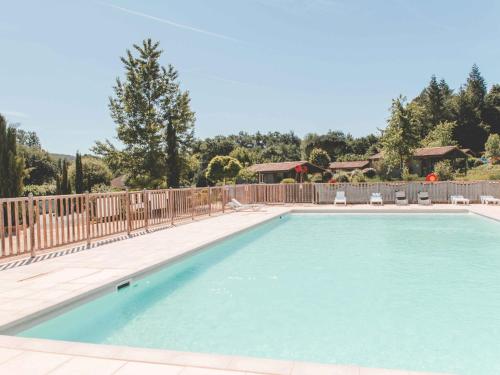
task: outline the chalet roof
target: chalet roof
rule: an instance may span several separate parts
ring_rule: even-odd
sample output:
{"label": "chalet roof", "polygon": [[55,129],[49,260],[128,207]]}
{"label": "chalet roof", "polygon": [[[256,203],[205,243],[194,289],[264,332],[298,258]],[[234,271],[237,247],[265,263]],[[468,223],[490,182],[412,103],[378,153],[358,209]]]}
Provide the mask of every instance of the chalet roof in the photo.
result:
{"label": "chalet roof", "polygon": [[458,147],[454,146],[444,146],[442,147],[435,147],[421,148],[417,148],[414,153],[414,157],[423,157],[444,156],[450,152],[457,151],[463,153]]}
{"label": "chalet roof", "polygon": [[329,166],[329,168],[333,170],[336,169],[362,169],[369,165],[369,161],[367,160],[362,160],[358,161],[354,161],[336,162],[332,162]]}
{"label": "chalet roof", "polygon": [[299,165],[306,165],[309,171],[313,172],[320,172],[324,171],[323,169],[310,163],[306,161],[286,161],[288,162],[269,163],[255,164],[249,167],[248,169],[254,172],[259,173],[285,172],[293,169]]}
{"label": "chalet roof", "polygon": [[466,154],[471,156],[475,156],[476,154],[469,148],[465,148],[461,149],[462,152]]}
{"label": "chalet roof", "polygon": [[[460,158],[466,156],[466,152],[460,149],[456,146],[444,146],[440,147],[433,147],[419,148],[415,149],[413,157],[418,158],[429,158],[436,157],[436,158],[448,156],[452,156]],[[382,152],[380,152],[368,158],[371,160],[380,160],[383,156]]]}

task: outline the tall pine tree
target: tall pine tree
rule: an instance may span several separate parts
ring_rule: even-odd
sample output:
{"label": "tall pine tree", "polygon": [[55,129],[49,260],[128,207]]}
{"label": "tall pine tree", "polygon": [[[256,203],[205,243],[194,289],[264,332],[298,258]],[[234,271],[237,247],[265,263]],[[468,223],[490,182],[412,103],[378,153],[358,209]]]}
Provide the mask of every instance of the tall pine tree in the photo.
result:
{"label": "tall pine tree", "polygon": [[425,91],[425,99],[424,99],[430,122],[430,130],[440,123],[447,119],[446,101],[447,89],[446,91],[447,86],[445,82],[438,83],[435,75],[433,75],[429,84]]}
{"label": "tall pine tree", "polygon": [[457,125],[454,130],[454,137],[462,147],[469,148],[477,152],[484,150],[484,145],[488,136],[488,129],[486,125],[482,120],[484,113],[484,107],[486,94],[487,90],[485,80],[481,75],[477,66],[474,64],[468,78],[465,86],[460,89],[454,101],[454,119]]}
{"label": "tall pine tree", "polygon": [[146,39],[141,45],[133,45],[134,53],[127,51],[127,56],[121,59],[125,68],[125,80],[117,79],[114,89],[114,96],[110,98],[109,108],[113,119],[117,125],[117,137],[125,146],[117,158],[118,151],[109,143],[97,143],[93,151],[105,157],[114,154],[113,160],[119,160],[121,164],[120,169],[129,176],[129,185],[140,187],[158,187],[166,183],[173,188],[179,185],[180,170],[183,165],[180,154],[192,137],[195,118],[190,108],[189,94],[180,90],[177,72],[171,64],[166,67],[160,65],[159,60],[162,52],[159,48],[159,43]]}

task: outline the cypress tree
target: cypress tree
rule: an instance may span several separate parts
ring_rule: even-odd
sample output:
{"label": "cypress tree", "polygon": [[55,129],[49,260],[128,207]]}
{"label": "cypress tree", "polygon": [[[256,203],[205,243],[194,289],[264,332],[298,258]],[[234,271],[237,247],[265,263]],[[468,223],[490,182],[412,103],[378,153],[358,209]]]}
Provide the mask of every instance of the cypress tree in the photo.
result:
{"label": "cypress tree", "polygon": [[61,195],[62,193],[61,177],[62,171],[62,160],[60,159],[58,159],[57,166],[57,170],[58,172],[56,176],[56,195]]}
{"label": "cypress tree", "polygon": [[8,173],[7,156],[7,136],[6,131],[7,129],[6,122],[3,116],[0,115],[0,197],[7,197],[7,182],[8,178],[7,171]]}
{"label": "cypress tree", "polygon": [[83,193],[84,189],[83,173],[83,169],[81,155],[78,151],[76,154],[75,167],[75,192],[78,194]]}
{"label": "cypress tree", "polygon": [[70,194],[71,192],[71,186],[68,177],[68,164],[65,158],[62,163],[62,168],[61,187],[61,193],[64,194]]}
{"label": "cypress tree", "polygon": [[24,164],[24,159],[17,154],[17,142],[16,131],[14,128],[8,127],[4,117],[0,115],[0,197],[16,197],[21,195],[23,190]]}

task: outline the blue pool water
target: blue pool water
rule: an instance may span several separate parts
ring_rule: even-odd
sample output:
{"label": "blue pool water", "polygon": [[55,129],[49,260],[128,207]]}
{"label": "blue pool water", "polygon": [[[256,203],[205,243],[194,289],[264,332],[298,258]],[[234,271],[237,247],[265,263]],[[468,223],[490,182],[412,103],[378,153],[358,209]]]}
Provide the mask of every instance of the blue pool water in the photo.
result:
{"label": "blue pool water", "polygon": [[20,333],[21,336],[189,351],[215,353],[414,370],[452,372],[465,375],[500,374],[500,224],[474,215],[416,214],[327,215],[301,214],[274,220],[223,242],[134,283],[132,287],[106,295]]}

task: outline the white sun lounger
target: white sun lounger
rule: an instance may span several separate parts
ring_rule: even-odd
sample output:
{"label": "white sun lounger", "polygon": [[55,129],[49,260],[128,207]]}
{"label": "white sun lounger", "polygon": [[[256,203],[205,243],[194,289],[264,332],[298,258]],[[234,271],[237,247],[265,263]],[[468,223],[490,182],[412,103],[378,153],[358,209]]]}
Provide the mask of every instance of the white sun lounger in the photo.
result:
{"label": "white sun lounger", "polygon": [[233,198],[228,204],[229,207],[236,211],[241,211],[248,210],[257,211],[263,208],[265,206],[261,204],[243,204],[237,200]]}
{"label": "white sun lounger", "polygon": [[428,192],[420,191],[422,192],[418,192],[417,199],[417,203],[420,205],[431,205],[431,200]]}
{"label": "white sun lounger", "polygon": [[334,201],[334,205],[338,204],[336,203],[347,205],[347,200],[344,191],[337,191],[336,194]]}
{"label": "white sun lounger", "polygon": [[465,199],[463,195],[451,195],[450,198],[451,203],[456,205],[461,204],[468,205],[470,201],[470,200],[466,198]]}
{"label": "white sun lounger", "polygon": [[398,205],[408,205],[408,199],[407,199],[405,191],[396,191],[395,194],[395,204]]}
{"label": "white sun lounger", "polygon": [[369,201],[370,205],[378,204],[383,205],[383,201],[381,193],[372,193]]}
{"label": "white sun lounger", "polygon": [[500,204],[500,199],[494,197],[490,195],[483,195],[479,197],[482,204],[487,204],[485,205],[492,204]]}

